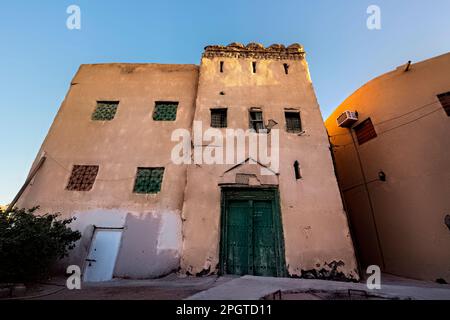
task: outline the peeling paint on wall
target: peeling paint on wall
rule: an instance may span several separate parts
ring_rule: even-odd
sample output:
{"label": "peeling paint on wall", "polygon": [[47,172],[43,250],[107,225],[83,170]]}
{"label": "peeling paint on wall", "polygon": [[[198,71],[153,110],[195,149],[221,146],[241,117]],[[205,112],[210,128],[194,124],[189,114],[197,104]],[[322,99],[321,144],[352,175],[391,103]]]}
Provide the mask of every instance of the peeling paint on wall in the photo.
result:
{"label": "peeling paint on wall", "polygon": [[343,268],[346,264],[340,260],[338,261],[333,261],[329,263],[325,262],[322,266],[321,264],[316,264],[316,268],[308,270],[300,270],[300,274],[291,274],[291,277],[295,278],[312,279],[326,280],[341,281],[348,281],[357,282],[359,279],[358,273],[356,269],[348,273],[345,273]]}

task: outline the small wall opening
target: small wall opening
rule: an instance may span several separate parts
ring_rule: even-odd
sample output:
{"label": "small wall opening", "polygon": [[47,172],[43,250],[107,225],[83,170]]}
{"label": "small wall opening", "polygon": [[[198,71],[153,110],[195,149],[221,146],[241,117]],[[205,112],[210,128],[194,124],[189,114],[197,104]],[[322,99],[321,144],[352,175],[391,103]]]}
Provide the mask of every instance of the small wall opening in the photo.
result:
{"label": "small wall opening", "polygon": [[220,73],[223,73],[224,71],[224,61],[220,61]]}
{"label": "small wall opening", "polygon": [[285,111],[286,124],[286,128],[287,132],[292,133],[301,133],[302,131],[302,125],[301,121],[300,112],[296,111]]}
{"label": "small wall opening", "polygon": [[220,108],[216,109],[211,109],[211,127],[214,128],[226,128],[227,126],[227,109],[225,108]]}
{"label": "small wall opening", "polygon": [[289,66],[290,68],[289,64],[285,63],[282,65],[284,66],[285,74],[288,75],[289,73]]}
{"label": "small wall opening", "polygon": [[253,73],[256,73],[257,69],[256,66],[257,68],[257,63],[256,62],[252,62],[252,65]]}
{"label": "small wall opening", "polygon": [[300,165],[298,161],[295,161],[294,165],[294,169],[295,175],[296,180],[298,180],[302,179],[300,168]]}

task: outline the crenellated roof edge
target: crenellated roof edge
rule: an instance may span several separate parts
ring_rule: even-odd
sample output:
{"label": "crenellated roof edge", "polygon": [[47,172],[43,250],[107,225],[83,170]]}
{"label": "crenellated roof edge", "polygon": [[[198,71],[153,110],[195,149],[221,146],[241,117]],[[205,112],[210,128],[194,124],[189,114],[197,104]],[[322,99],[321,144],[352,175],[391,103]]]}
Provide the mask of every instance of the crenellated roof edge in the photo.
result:
{"label": "crenellated roof edge", "polygon": [[234,42],[226,46],[218,45],[211,45],[206,47],[202,57],[207,58],[223,57],[232,58],[241,58],[264,59],[287,60],[300,60],[305,58],[305,52],[303,46],[297,43],[295,43],[287,47],[281,44],[273,44],[268,47],[265,47],[258,43],[250,43],[245,46],[243,44]]}

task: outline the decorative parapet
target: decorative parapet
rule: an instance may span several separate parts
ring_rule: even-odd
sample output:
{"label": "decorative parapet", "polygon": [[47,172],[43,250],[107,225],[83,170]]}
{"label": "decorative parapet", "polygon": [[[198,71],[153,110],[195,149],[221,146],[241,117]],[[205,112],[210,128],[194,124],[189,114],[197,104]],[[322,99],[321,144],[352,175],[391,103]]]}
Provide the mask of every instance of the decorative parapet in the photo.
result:
{"label": "decorative parapet", "polygon": [[232,43],[227,46],[215,45],[206,47],[202,57],[207,58],[223,57],[232,58],[240,58],[263,59],[288,60],[302,60],[305,56],[304,47],[296,43],[286,47],[280,44],[274,44],[266,48],[262,45],[257,43],[251,43],[246,46],[239,43]]}

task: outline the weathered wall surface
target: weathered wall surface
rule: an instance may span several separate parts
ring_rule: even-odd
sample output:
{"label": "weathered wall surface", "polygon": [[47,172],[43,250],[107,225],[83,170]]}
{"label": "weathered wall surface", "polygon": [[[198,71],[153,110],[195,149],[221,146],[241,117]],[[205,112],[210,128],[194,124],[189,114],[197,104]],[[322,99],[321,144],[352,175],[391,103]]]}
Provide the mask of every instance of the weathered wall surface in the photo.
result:
{"label": "weathered wall surface", "polygon": [[[286,259],[289,274],[293,276],[307,276],[308,271],[330,269],[334,266],[348,278],[358,278],[357,267],[345,212],[344,212],[334,171],[326,132],[310,78],[306,60],[289,60],[213,57],[204,57],[201,63],[198,93],[195,116],[195,121],[201,121],[208,129],[210,122],[210,108],[228,107],[228,129],[249,129],[249,108],[254,107],[262,108],[265,124],[270,118],[279,123],[274,129],[280,129],[280,171],[276,181],[262,181],[261,186],[266,183],[279,185],[281,200],[281,210],[285,241]],[[224,174],[233,165],[191,165],[188,170],[188,175],[183,212],[183,239],[182,270],[191,274],[199,274],[217,271],[219,260],[220,234],[220,207],[221,189],[219,183],[234,181]],[[302,135],[287,133],[285,129],[285,108],[295,108],[301,112],[303,127],[306,132]],[[303,179],[296,181],[293,166],[296,159],[301,164]],[[257,73],[252,72],[252,61],[257,61]],[[250,166],[237,172],[254,173]],[[289,75],[285,74],[283,63],[289,63]],[[220,61],[224,61],[224,72],[220,74]]]}
{"label": "weathered wall surface", "polygon": [[[381,76],[369,82],[344,101],[325,122],[334,147],[338,175],[342,189],[352,188],[344,193],[353,225],[361,259],[364,265],[376,264],[382,267],[384,262],[386,272],[413,278],[428,280],[444,279],[450,283],[450,233],[444,222],[445,217],[450,211],[450,121],[436,95],[450,91],[450,53],[412,65],[410,71],[404,72],[405,66]],[[358,147],[367,181],[377,180],[379,170],[386,172],[387,182],[376,181],[368,184],[368,188],[373,204],[373,217],[370,209],[355,149],[347,129],[337,127],[336,119],[345,110],[358,111],[360,121],[371,118],[378,137]],[[377,227],[380,246],[377,245],[375,223]]]}
{"label": "weathered wall surface", "polygon": [[[191,128],[198,78],[198,67],[193,65],[121,64],[101,65],[83,65],[73,80],[68,94],[42,146],[38,158],[43,152],[47,152],[47,160],[17,205],[21,207],[41,206],[41,211],[61,212],[64,217],[77,216],[75,227],[83,233],[83,238],[72,256],[72,262],[82,265],[90,243],[93,227],[104,227],[125,228],[115,272],[116,276],[137,278],[159,276],[178,268],[181,243],[181,211],[183,203],[186,174],[185,166],[173,165],[170,157],[173,144],[171,140],[172,131],[177,128]],[[133,193],[137,167],[166,167],[161,192],[155,195],[142,195]],[[92,191],[87,192],[76,192],[65,190],[73,167],[72,165],[99,165],[100,169]],[[152,119],[155,101],[180,101],[176,122],[157,122]],[[97,101],[120,101],[115,120],[104,122],[90,120]]]}
{"label": "weathered wall surface", "polygon": [[[281,209],[287,270],[291,276],[317,277],[340,276],[352,279],[358,279],[356,263],[346,215],[343,209],[335,176],[326,133],[305,60],[301,58],[291,59],[216,57],[204,56],[200,68],[188,65],[121,64],[87,65],[81,67],[37,157],[46,152],[47,160],[19,202],[20,207],[42,206],[41,212],[58,211],[65,217],[78,217],[73,226],[82,232],[83,238],[67,263],[82,265],[90,246],[95,227],[123,228],[123,237],[114,275],[120,277],[141,278],[156,277],[178,269],[181,261],[182,272],[201,275],[217,272],[219,260],[221,184],[234,184],[237,174],[252,174],[250,186],[278,186],[281,199]],[[172,131],[182,128],[190,129],[194,119],[201,122],[206,130],[210,124],[210,108],[228,107],[228,129],[249,129],[249,108],[254,107],[262,108],[265,124],[271,118],[279,124],[274,129],[280,129],[280,166],[276,176],[260,176],[260,165],[246,163],[230,171],[232,165],[174,165],[171,160],[172,149],[176,143],[171,141]],[[141,195],[132,193],[137,167],[166,167],[161,192],[155,195]],[[88,192],[76,192],[65,190],[73,165],[99,165],[100,170],[92,190]],[[156,122],[151,118],[156,101],[180,101],[176,122]],[[90,121],[97,101],[120,101],[115,120],[104,122]],[[286,131],[285,109],[295,109],[301,113],[304,134],[293,134]],[[293,167],[295,161],[300,162],[302,179],[296,180]],[[257,73],[252,73],[252,64],[257,61]],[[220,61],[224,61],[224,73],[219,72]],[[289,75],[285,73],[283,63],[289,64]],[[262,48],[255,46],[256,53]],[[299,49],[294,47],[289,54]]]}

